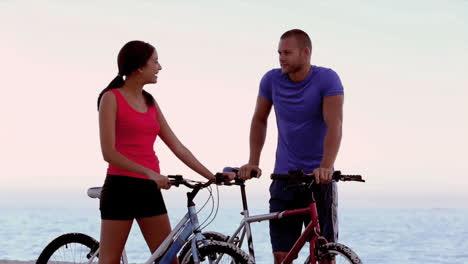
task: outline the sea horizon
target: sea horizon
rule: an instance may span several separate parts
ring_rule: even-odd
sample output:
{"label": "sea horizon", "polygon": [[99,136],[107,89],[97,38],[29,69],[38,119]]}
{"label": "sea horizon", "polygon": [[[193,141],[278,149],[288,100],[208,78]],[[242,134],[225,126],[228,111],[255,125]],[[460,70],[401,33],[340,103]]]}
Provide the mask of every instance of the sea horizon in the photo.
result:
{"label": "sea horizon", "polygon": [[[446,263],[452,262],[467,263],[468,259],[466,252],[468,245],[468,209],[437,209],[341,208],[339,212],[339,242],[351,247],[361,258],[364,263]],[[11,208],[0,207],[0,238],[0,259],[15,261],[34,261],[39,255],[42,250],[51,240],[60,235],[66,233],[78,232],[87,234],[98,240],[100,223],[99,210],[94,208]],[[241,219],[240,207],[220,207],[217,216],[205,230],[215,231],[230,235],[234,231]],[[268,232],[268,222],[253,223],[253,236],[257,259],[257,263],[272,263],[271,249]],[[150,255],[137,224],[134,222],[126,247],[130,263],[143,263]],[[172,226],[184,215],[186,208],[167,206]],[[211,209],[209,205],[199,214],[200,222],[203,223]],[[250,215],[268,212],[262,207],[258,208],[251,206]],[[305,259],[308,250],[302,249],[299,259]]]}

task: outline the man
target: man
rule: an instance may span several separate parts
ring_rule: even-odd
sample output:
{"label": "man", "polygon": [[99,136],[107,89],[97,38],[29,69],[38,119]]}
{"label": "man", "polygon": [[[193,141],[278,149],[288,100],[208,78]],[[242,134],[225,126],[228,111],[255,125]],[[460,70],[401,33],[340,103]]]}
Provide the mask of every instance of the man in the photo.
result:
{"label": "man", "polygon": [[[322,234],[329,242],[335,242],[338,237],[337,214],[337,195],[336,184],[331,181],[334,163],[338,152],[342,135],[343,89],[341,82],[337,74],[331,69],[310,65],[312,46],[309,36],[302,30],[295,29],[286,32],[281,36],[278,49],[281,68],[271,70],[263,76],[250,131],[250,153],[249,162],[240,168],[240,176],[245,179],[249,178],[251,170],[257,170],[260,176],[259,161],[261,152],[265,140],[267,128],[267,120],[272,106],[274,106],[277,121],[278,133],[278,141],[274,173],[285,174],[290,170],[302,169],[306,173],[314,176],[318,184],[314,191]],[[270,221],[270,237],[274,255],[275,263],[281,263],[301,233],[303,226],[311,219],[307,215]],[[310,192],[286,189],[287,182],[280,180],[273,180],[270,187],[270,212],[306,207],[310,204],[311,196]]]}

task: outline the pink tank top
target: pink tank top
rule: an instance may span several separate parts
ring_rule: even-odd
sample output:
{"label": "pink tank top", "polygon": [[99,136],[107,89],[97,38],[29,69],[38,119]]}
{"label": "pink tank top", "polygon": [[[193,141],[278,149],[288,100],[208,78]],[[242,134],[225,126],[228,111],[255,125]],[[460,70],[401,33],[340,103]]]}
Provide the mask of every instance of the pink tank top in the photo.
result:
{"label": "pink tank top", "polygon": [[[148,107],[147,113],[142,113],[137,111],[127,102],[118,89],[112,89],[117,101],[117,113],[116,120],[115,143],[116,150],[127,158],[143,166],[151,169],[160,174],[159,161],[154,150],[154,143],[160,130],[160,125],[157,116],[157,111],[155,105]],[[106,173],[113,175],[120,175],[148,179],[146,175],[140,174],[122,169],[110,163]]]}

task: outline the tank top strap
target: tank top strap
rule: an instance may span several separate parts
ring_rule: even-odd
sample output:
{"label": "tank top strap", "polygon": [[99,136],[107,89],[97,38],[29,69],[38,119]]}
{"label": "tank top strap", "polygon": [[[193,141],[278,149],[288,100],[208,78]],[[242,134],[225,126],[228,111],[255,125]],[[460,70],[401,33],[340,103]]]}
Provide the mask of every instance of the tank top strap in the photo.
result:
{"label": "tank top strap", "polygon": [[116,87],[115,89],[111,89],[111,90],[114,94],[116,97],[118,105],[123,105],[121,104],[126,102],[125,99],[120,92]]}
{"label": "tank top strap", "polygon": [[113,88],[115,89],[111,89],[111,90],[114,94],[116,98],[119,111],[122,111],[130,113],[135,111],[136,112],[128,103],[121,93],[118,88]]}

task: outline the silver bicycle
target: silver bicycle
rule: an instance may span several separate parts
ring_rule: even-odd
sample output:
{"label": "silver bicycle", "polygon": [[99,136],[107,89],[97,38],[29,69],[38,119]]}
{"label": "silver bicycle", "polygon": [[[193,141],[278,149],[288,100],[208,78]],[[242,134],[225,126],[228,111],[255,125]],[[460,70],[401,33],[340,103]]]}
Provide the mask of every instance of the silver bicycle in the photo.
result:
{"label": "silver bicycle", "polygon": [[[213,199],[210,185],[214,183],[222,183],[222,174],[217,174],[216,180],[212,180],[205,182],[198,182],[185,179],[180,175],[169,176],[171,185],[176,186],[183,185],[193,190],[187,193],[187,204],[188,212],[180,221],[159,247],[150,257],[145,263],[150,264],[154,263],[167,264],[172,263],[180,250],[189,241],[190,246],[184,248],[189,248],[190,254],[185,254],[179,258],[180,263],[229,263],[250,264],[255,262],[243,251],[233,244],[202,236],[202,227],[199,223],[196,209],[194,199],[200,190],[207,188],[210,192],[210,197]],[[85,234],[79,233],[68,233],[58,237],[48,244],[40,255],[36,263],[38,264],[55,263],[59,264],[66,263],[97,263],[99,256],[99,242],[93,238]],[[88,190],[88,195],[92,198],[100,198],[101,187],[95,187]],[[124,249],[121,260],[121,264],[128,264],[128,260]]]}

